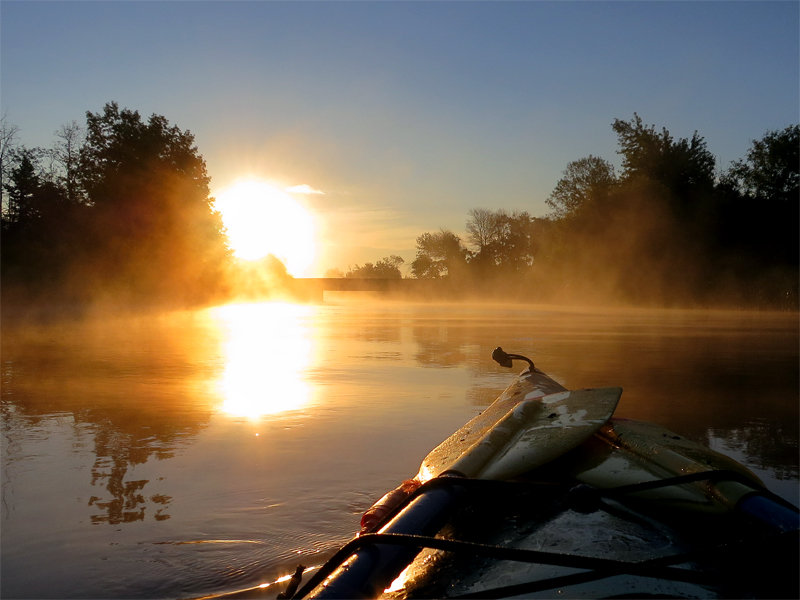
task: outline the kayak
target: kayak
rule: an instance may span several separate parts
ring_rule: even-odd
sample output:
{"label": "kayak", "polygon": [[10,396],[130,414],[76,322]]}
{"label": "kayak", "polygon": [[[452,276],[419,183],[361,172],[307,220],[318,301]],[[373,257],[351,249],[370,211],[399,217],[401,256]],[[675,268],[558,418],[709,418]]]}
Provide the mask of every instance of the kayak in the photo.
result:
{"label": "kayak", "polygon": [[308,598],[555,598],[799,598],[798,582],[800,513],[797,508],[769,491],[755,474],[734,460],[657,425],[613,417],[622,388],[569,390],[535,367],[530,359],[496,349],[492,358],[507,368],[517,359],[529,364],[492,405],[427,454],[418,473],[381,498],[363,515],[361,531],[301,586],[304,568],[299,566],[281,597]]}

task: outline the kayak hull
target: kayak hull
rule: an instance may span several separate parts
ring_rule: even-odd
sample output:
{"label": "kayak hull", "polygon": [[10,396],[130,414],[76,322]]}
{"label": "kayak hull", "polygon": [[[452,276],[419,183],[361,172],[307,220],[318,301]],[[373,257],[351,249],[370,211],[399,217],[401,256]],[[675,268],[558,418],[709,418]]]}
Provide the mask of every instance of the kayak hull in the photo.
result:
{"label": "kayak hull", "polygon": [[[800,528],[797,509],[771,496],[757,477],[740,463],[651,423],[612,419],[592,438],[566,455],[517,479],[521,491],[515,494],[490,493],[471,500],[441,531],[439,536],[483,544],[634,563],[691,553],[699,558],[677,564],[683,573],[667,573],[687,581],[624,574],[598,573],[556,565],[503,561],[425,549],[380,597],[389,598],[465,597],[588,598],[625,596],[632,597],[722,598],[739,597],[798,597],[797,571],[785,572],[786,559],[798,556],[797,537],[782,535]],[[724,476],[719,481],[699,480],[611,497],[616,488],[695,474],[701,476],[711,472]],[[588,484],[599,493],[589,503],[571,492]],[[529,491],[524,489],[525,482],[537,482]]]}
{"label": "kayak hull", "polygon": [[653,577],[540,563],[524,563],[430,549],[422,551],[380,597],[384,598],[513,597],[536,598],[670,597],[677,598],[697,598],[798,597],[796,572],[786,572],[786,565],[797,565],[797,540],[774,541],[743,553],[724,551],[725,543],[735,547],[742,529],[734,529],[699,516],[683,521],[681,528],[653,519],[616,501],[606,501],[607,507],[587,513],[565,505],[555,497],[544,501],[537,492],[523,492],[511,499],[495,497],[475,498],[442,529],[440,536],[483,544],[547,552],[559,556],[579,556],[638,564],[648,560],[694,553],[700,548],[723,546],[722,550],[670,567],[686,580]]}
{"label": "kayak hull", "polygon": [[407,492],[388,495],[406,498],[397,508],[380,507],[381,517],[361,531],[370,534],[347,545],[298,592],[296,597],[329,598],[524,597],[594,598],[599,597],[797,597],[797,573],[778,569],[797,554],[798,510],[770,493],[753,473],[735,461],[654,424],[610,418],[620,398],[620,387],[570,391],[531,364],[489,407],[428,454]]}

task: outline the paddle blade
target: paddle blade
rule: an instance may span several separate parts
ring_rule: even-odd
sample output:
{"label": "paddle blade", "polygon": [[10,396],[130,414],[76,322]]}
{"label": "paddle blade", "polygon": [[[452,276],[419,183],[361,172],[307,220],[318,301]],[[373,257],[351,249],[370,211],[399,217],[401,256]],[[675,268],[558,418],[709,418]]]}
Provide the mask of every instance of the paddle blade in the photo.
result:
{"label": "paddle blade", "polygon": [[[467,477],[486,479],[506,479],[519,475],[553,460],[581,444],[595,433],[613,414],[622,392],[620,387],[557,392],[529,399],[522,395],[512,407],[507,407],[507,397],[502,396],[483,414],[472,420],[430,453],[423,462],[418,477],[422,482],[448,471]],[[498,404],[508,410],[498,417],[495,409]]]}

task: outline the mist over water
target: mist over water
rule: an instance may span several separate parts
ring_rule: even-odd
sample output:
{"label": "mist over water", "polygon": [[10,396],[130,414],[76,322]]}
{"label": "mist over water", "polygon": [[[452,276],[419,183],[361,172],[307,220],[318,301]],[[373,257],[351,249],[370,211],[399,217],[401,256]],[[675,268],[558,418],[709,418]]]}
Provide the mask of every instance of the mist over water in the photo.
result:
{"label": "mist over water", "polygon": [[621,385],[624,389],[617,416],[652,421],[731,455],[755,471],[775,492],[798,504],[798,401],[800,348],[797,313],[584,309],[494,304],[483,305],[350,301],[341,293],[320,304],[249,304],[149,315],[96,315],[79,320],[2,322],[2,596],[26,598],[190,597],[266,583],[293,571],[297,563],[318,564],[357,531],[360,515],[375,499],[417,471],[420,461],[433,447],[494,400],[518,371],[501,369],[489,356],[495,346],[530,356],[540,368],[570,388]]}

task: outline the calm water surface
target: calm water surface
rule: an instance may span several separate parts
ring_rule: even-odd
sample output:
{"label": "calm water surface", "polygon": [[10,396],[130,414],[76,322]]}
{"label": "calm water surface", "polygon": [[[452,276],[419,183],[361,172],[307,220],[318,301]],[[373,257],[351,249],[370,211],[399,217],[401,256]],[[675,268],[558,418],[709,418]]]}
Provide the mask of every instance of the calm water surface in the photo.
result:
{"label": "calm water surface", "polygon": [[566,310],[543,307],[453,306],[340,301],[311,306],[252,304],[156,316],[88,318],[78,322],[20,323],[5,319],[2,334],[2,598],[188,598],[270,582],[293,571],[296,564],[318,565],[357,530],[361,513],[390,488],[415,473],[426,452],[485,407],[512,381],[512,374],[489,360],[495,345],[531,356],[539,367],[570,388],[619,385],[625,389],[617,415],[655,422],[733,456],[757,472],[774,491],[798,504],[798,316],[794,314]]}

